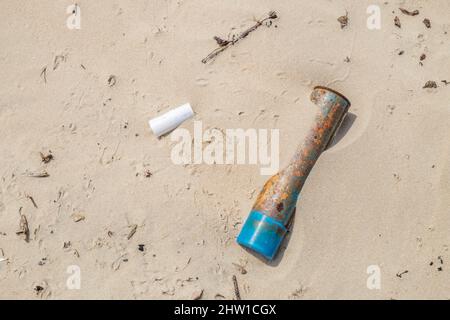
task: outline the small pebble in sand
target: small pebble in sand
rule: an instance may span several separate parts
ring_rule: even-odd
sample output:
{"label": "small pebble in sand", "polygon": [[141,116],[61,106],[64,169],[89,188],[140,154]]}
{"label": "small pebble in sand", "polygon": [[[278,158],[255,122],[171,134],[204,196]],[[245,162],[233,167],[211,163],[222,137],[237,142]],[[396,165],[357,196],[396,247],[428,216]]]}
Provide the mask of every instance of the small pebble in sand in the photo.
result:
{"label": "small pebble in sand", "polygon": [[426,27],[427,28],[431,28],[431,21],[427,18],[426,17],[423,21],[423,22]]}

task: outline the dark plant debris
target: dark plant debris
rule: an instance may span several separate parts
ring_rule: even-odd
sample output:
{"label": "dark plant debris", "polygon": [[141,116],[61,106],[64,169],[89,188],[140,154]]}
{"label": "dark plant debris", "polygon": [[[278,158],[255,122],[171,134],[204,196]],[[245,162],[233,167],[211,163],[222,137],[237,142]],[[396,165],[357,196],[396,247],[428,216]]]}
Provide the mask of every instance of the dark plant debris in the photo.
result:
{"label": "dark plant debris", "polygon": [[22,206],[19,210],[20,219],[19,226],[19,230],[15,233],[18,235],[19,235],[23,236],[24,240],[28,243],[30,239],[30,235],[28,223],[26,216],[23,214],[22,213]]}
{"label": "dark plant debris", "polygon": [[411,16],[415,16],[419,14],[420,13],[419,10],[410,11],[403,8],[399,8],[399,9],[403,14]]}
{"label": "dark plant debris", "polygon": [[427,81],[423,87],[424,89],[427,88],[437,88],[437,85],[435,81]]}
{"label": "dark plant debris", "polygon": [[234,274],[232,278],[233,282],[235,295],[237,300],[241,300],[241,299],[238,283],[237,278]]}
{"label": "dark plant debris", "polygon": [[450,81],[446,80],[442,80],[440,81],[446,85],[450,84]]}
{"label": "dark plant debris", "polygon": [[146,169],[144,172],[144,176],[147,178],[150,178],[153,174],[150,170]]}
{"label": "dark plant debris", "polygon": [[403,50],[402,50],[398,53],[398,55],[402,55],[406,52]]}
{"label": "dark plant debris", "polygon": [[403,278],[401,277],[409,272],[410,271],[406,270],[405,271],[397,273],[396,276],[399,278]]}
{"label": "dark plant debris", "polygon": [[132,228],[131,229],[127,236],[127,240],[129,240],[133,237],[137,230],[137,227],[139,227],[135,224],[134,224],[128,227]]}
{"label": "dark plant debris", "polygon": [[348,24],[349,20],[348,16],[348,12],[346,10],[346,15],[342,16],[340,16],[337,20],[340,24],[341,25],[341,29],[344,29]]}
{"label": "dark plant debris", "polygon": [[244,31],[238,35],[234,35],[229,39],[225,40],[217,36],[214,37],[214,39],[219,46],[219,47],[214,50],[203,59],[202,58],[202,63],[206,64],[209,61],[213,59],[222,52],[231,46],[234,45],[241,40],[245,38],[252,32],[268,21],[278,18],[278,14],[274,11],[270,11],[267,16],[261,19],[256,21],[256,24],[249,28]]}
{"label": "dark plant debris", "polygon": [[45,66],[41,71],[40,75],[43,79],[45,84],[46,82],[47,84],[47,76],[46,78],[47,70],[47,66]]}
{"label": "dark plant debris", "polygon": [[397,26],[399,28],[401,28],[401,24],[400,20],[398,16],[397,15],[394,19],[394,23],[396,27]]}
{"label": "dark plant debris", "polygon": [[427,28],[431,28],[431,21],[427,18],[426,17],[423,21],[423,22],[426,27]]}
{"label": "dark plant debris", "polygon": [[28,198],[30,200],[35,208],[38,209],[38,207],[34,199],[31,195],[25,195],[27,199]]}
{"label": "dark plant debris", "polygon": [[38,285],[34,287],[34,291],[37,293],[35,294],[39,294],[43,292],[44,291],[44,287],[43,287],[39,285]]}
{"label": "dark plant debris", "polygon": [[54,157],[51,152],[50,150],[49,153],[45,155],[41,152],[40,153],[41,161],[44,163],[48,163],[54,159]]}
{"label": "dark plant debris", "polygon": [[110,75],[107,81],[108,82],[108,86],[111,87],[113,87],[116,83],[117,81],[116,76],[112,75]]}

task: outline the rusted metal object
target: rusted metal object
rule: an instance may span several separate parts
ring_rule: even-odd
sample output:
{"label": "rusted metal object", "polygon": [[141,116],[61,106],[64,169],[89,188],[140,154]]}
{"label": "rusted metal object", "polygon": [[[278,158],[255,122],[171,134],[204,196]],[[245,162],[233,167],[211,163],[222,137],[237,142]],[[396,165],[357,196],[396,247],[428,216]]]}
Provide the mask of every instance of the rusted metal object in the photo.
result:
{"label": "rusted metal object", "polygon": [[294,213],[299,194],[311,170],[322,152],[326,149],[343,120],[350,106],[349,100],[334,90],[320,86],[314,88],[310,98],[319,108],[314,124],[303,143],[298,147],[291,161],[287,167],[269,179],[264,186],[257,199],[250,214],[245,223],[237,239],[238,243],[255,251],[270,260],[274,258],[287,231],[287,226]]}

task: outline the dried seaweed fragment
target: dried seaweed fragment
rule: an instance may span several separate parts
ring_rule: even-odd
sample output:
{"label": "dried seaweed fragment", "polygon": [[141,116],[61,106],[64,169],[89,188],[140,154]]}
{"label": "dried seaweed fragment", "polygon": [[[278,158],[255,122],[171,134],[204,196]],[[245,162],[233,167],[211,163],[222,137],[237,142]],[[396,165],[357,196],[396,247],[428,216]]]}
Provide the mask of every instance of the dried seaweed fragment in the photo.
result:
{"label": "dried seaweed fragment", "polygon": [[408,10],[403,8],[399,8],[399,9],[403,14],[411,16],[415,16],[419,14],[420,13],[419,10],[415,10],[411,11]]}
{"label": "dried seaweed fragment", "polygon": [[348,24],[349,20],[348,16],[348,12],[346,12],[346,15],[342,16],[340,16],[337,20],[340,24],[341,25],[341,29],[344,29]]}

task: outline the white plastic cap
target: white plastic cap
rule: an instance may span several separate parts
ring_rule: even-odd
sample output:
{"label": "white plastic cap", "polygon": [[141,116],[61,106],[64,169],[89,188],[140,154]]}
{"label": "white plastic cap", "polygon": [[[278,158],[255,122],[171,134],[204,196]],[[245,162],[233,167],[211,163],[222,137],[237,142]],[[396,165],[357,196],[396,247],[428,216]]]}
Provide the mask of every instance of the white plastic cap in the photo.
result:
{"label": "white plastic cap", "polygon": [[149,120],[149,125],[154,134],[159,137],[173,130],[178,127],[181,123],[190,118],[194,115],[194,113],[189,103],[188,103],[171,110],[160,116]]}

